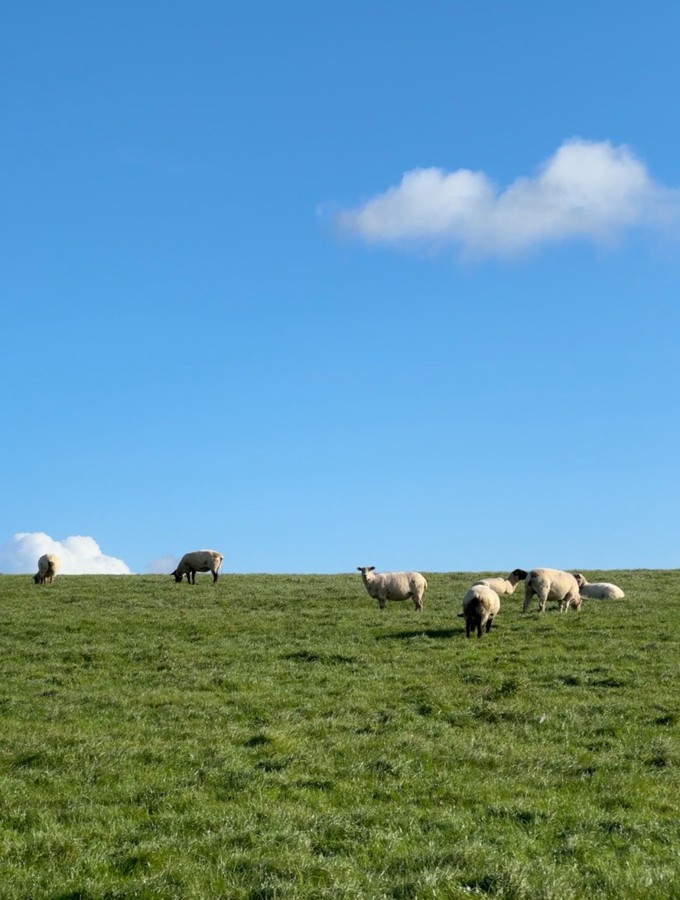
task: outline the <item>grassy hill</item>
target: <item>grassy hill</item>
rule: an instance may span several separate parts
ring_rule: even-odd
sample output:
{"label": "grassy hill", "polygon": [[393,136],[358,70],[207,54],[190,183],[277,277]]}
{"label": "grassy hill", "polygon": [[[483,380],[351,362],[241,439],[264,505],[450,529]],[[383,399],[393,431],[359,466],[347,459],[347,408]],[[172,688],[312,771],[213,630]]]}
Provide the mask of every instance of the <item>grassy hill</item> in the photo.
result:
{"label": "grassy hill", "polygon": [[624,601],[585,601],[581,613],[521,613],[522,590],[503,600],[496,627],[480,641],[464,637],[459,600],[477,573],[429,573],[424,613],[392,602],[382,614],[365,593],[358,574],[331,576],[223,575],[215,586],[204,576],[194,588],[161,576],[59,576],[54,585],[35,586],[29,576],[0,576],[0,898],[401,898],[660,898],[680,897],[680,680],[679,571],[585,572],[589,580],[613,580],[625,589]]}

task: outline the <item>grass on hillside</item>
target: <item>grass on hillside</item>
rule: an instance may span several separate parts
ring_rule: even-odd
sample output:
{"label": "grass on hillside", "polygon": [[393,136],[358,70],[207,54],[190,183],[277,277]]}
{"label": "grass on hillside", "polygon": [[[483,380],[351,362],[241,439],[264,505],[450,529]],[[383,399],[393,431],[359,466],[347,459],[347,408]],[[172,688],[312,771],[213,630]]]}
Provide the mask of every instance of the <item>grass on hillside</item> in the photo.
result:
{"label": "grass on hillside", "polygon": [[521,613],[522,587],[503,602],[495,627],[481,640],[465,638],[459,600],[474,576],[465,573],[431,574],[422,615],[405,603],[390,603],[382,614],[365,593],[359,576],[221,576],[216,586],[205,576],[193,587],[159,576],[59,576],[53,585],[35,586],[29,576],[0,576],[0,898],[51,898],[414,898],[663,898],[680,897],[680,692],[678,687],[680,571],[585,572],[588,578],[615,581],[627,591],[624,601],[585,601],[581,613]]}

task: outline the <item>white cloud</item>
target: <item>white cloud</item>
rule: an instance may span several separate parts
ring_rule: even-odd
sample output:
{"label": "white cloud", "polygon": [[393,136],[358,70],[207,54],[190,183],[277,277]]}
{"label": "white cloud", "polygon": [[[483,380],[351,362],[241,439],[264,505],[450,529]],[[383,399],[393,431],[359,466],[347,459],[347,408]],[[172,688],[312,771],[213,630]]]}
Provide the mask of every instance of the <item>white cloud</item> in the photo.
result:
{"label": "white cloud", "polygon": [[170,555],[161,555],[148,563],[145,567],[145,572],[149,574],[168,574],[173,572],[176,568],[180,558]]}
{"label": "white cloud", "polygon": [[614,147],[609,143],[575,139],[565,142],[533,177],[520,177],[504,190],[498,190],[484,173],[462,169],[449,173],[437,168],[415,169],[405,173],[400,183],[357,208],[340,214],[337,219],[341,228],[370,242],[456,246],[467,256],[513,256],[545,244],[578,238],[607,243],[636,227],[655,227],[671,223],[680,213],[680,191],[654,183],[643,163],[625,146]]}
{"label": "white cloud", "polygon": [[17,533],[0,548],[0,571],[8,573],[34,573],[37,569],[37,562],[40,556],[46,553],[56,554],[61,560],[61,573],[66,574],[130,574],[130,569],[123,560],[102,554],[99,545],[92,537],[80,536],[71,536],[59,541],[44,533]]}

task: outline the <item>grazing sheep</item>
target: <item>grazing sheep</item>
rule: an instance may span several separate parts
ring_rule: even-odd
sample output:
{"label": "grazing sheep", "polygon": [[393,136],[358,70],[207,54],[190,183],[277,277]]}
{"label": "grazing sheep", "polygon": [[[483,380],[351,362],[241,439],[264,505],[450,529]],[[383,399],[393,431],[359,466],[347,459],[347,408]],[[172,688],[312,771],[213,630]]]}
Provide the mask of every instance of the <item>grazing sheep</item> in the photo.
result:
{"label": "grazing sheep", "polygon": [[575,573],[574,577],[578,583],[580,596],[583,598],[600,599],[621,599],[625,597],[624,591],[616,585],[609,583],[589,583],[581,573]]}
{"label": "grazing sheep", "polygon": [[525,581],[525,599],[522,611],[526,612],[535,594],[539,600],[539,611],[543,613],[547,599],[557,601],[561,612],[565,611],[570,605],[579,611],[581,602],[578,583],[572,574],[564,571],[547,568],[537,568],[529,572]]}
{"label": "grazing sheep", "polygon": [[416,611],[423,611],[423,596],[427,586],[427,582],[423,575],[417,572],[404,572],[374,573],[375,566],[366,566],[357,568],[361,573],[363,582],[370,597],[378,599],[380,609],[385,609],[386,600],[398,601],[413,598]]}
{"label": "grazing sheep", "polygon": [[224,558],[219,552],[212,550],[200,550],[187,553],[182,557],[177,567],[172,574],[178,584],[186,573],[188,583],[196,583],[195,578],[196,572],[212,572],[214,584],[217,580],[219,570]]}
{"label": "grazing sheep", "polygon": [[491,588],[497,595],[511,595],[514,591],[517,584],[521,581],[526,579],[527,573],[525,570],[517,568],[508,575],[507,579],[499,577],[494,578],[480,579],[473,583],[473,587],[477,585],[485,585]]}
{"label": "grazing sheep", "polygon": [[464,617],[466,625],[466,637],[470,637],[472,631],[476,629],[478,638],[482,637],[484,630],[488,633],[491,628],[494,617],[500,611],[500,600],[498,594],[486,584],[478,583],[468,589],[463,598],[463,612],[458,615]]}
{"label": "grazing sheep", "polygon": [[38,561],[38,571],[34,577],[34,583],[39,584],[44,584],[48,579],[51,584],[61,567],[60,559],[56,555],[50,554],[43,554]]}

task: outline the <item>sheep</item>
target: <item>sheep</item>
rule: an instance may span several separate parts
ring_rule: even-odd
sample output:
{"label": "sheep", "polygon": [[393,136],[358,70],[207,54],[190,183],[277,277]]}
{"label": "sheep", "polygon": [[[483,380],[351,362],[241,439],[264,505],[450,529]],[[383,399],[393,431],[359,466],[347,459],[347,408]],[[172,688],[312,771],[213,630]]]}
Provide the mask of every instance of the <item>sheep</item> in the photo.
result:
{"label": "sheep", "polygon": [[522,612],[526,612],[534,595],[538,596],[539,602],[539,611],[543,613],[547,599],[557,601],[561,612],[564,612],[571,604],[578,612],[581,602],[581,598],[577,581],[572,574],[564,571],[547,568],[539,568],[529,571],[525,581],[525,599]]}
{"label": "sheep", "polygon": [[517,568],[508,575],[507,579],[498,577],[494,578],[480,579],[473,583],[473,587],[479,585],[484,585],[490,587],[497,595],[512,595],[517,584],[521,581],[526,579],[527,573],[525,570]]}
{"label": "sheep", "polygon": [[398,601],[413,598],[415,611],[423,611],[423,596],[427,586],[427,582],[423,575],[417,572],[393,572],[376,574],[374,566],[356,567],[361,573],[363,582],[370,597],[378,599],[380,610],[385,609],[386,600]]}
{"label": "sheep", "polygon": [[44,584],[48,579],[51,584],[60,569],[61,565],[60,559],[56,555],[50,554],[43,554],[38,561],[38,571],[34,576],[34,584]]}
{"label": "sheep", "polygon": [[199,550],[184,554],[177,567],[172,574],[178,584],[186,573],[188,584],[196,583],[195,578],[196,572],[212,572],[213,578],[213,584],[217,581],[219,569],[223,561],[223,556],[219,552],[212,550]]}
{"label": "sheep", "polygon": [[478,583],[468,589],[463,598],[463,612],[457,615],[465,618],[466,628],[466,637],[470,637],[472,631],[476,629],[478,638],[482,637],[484,630],[488,633],[491,628],[494,617],[500,611],[500,600],[498,595],[489,585]]}
{"label": "sheep", "polygon": [[602,599],[621,599],[625,597],[624,591],[614,584],[601,582],[593,583],[589,583],[581,573],[575,573],[574,577],[578,583],[580,596],[583,598]]}

